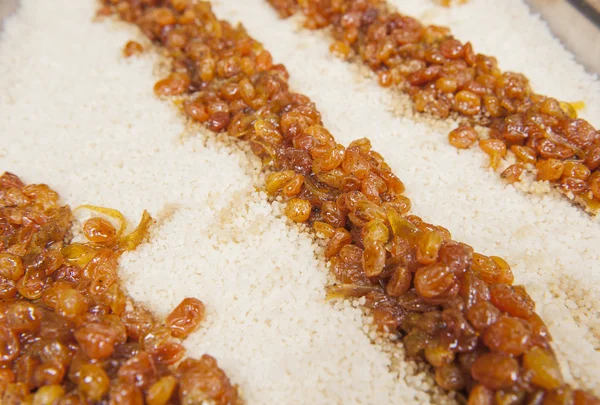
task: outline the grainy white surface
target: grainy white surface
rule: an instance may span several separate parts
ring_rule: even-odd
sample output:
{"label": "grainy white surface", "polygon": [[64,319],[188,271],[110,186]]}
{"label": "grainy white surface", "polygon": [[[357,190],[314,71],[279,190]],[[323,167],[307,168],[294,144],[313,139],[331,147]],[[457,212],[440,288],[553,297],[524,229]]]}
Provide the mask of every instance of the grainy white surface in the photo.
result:
{"label": "grainy white surface", "polygon": [[[413,211],[427,220],[448,227],[456,239],[470,244],[482,253],[500,255],[512,265],[517,282],[525,284],[538,305],[537,309],[550,328],[568,379],[600,391],[600,352],[600,320],[596,306],[600,296],[600,227],[578,209],[556,195],[537,195],[525,194],[502,182],[498,175],[486,169],[487,160],[484,154],[473,150],[458,151],[447,143],[447,134],[437,122],[430,125],[395,116],[391,111],[396,100],[372,79],[361,79],[351,65],[332,56],[328,51],[329,41],[322,33],[314,33],[298,28],[298,21],[280,21],[273,10],[264,7],[265,0],[228,1],[219,0],[214,3],[217,14],[232,21],[239,21],[274,54],[275,60],[284,62],[291,75],[291,85],[313,99],[323,114],[325,123],[339,141],[345,144],[357,138],[368,137],[407,186],[407,195],[413,200]],[[501,2],[474,0],[464,7],[451,10],[434,6],[433,2],[396,0],[395,3],[402,12],[405,4],[409,12],[438,16],[452,15],[436,22],[449,24],[462,37],[474,38],[476,48],[497,56],[503,68],[523,69],[532,79],[535,89],[570,100],[584,99],[588,105],[587,113],[593,123],[600,122],[598,103],[600,84],[575,64],[540,22],[518,1]],[[477,21],[465,33],[464,20]],[[501,38],[511,39],[514,43],[509,47]],[[531,62],[537,58],[545,62],[540,65]],[[500,22],[490,23],[496,17]]]}
{"label": "grainy white surface", "polygon": [[[163,316],[185,296],[193,295],[207,303],[207,320],[203,328],[186,341],[192,355],[208,352],[216,357],[251,404],[292,403],[441,403],[428,395],[432,381],[411,375],[414,366],[397,357],[393,373],[387,370],[392,361],[386,347],[370,344],[358,309],[346,304],[334,308],[324,301],[325,268],[312,239],[278,218],[279,208],[266,203],[265,197],[253,191],[258,179],[256,162],[234,147],[206,138],[181,138],[186,128],[171,108],[153,97],[152,56],[123,61],[119,53],[124,43],[135,34],[119,25],[91,23],[94,1],[26,0],[24,8],[7,24],[0,40],[0,169],[17,173],[29,182],[45,182],[59,191],[68,204],[92,203],[121,209],[132,222],[147,208],[161,223],[152,230],[152,242],[123,257],[120,269],[130,293]],[[344,143],[368,135],[405,182],[417,214],[449,228],[457,239],[470,243],[483,253],[503,255],[514,267],[517,278],[529,287],[553,333],[559,350],[572,379],[597,390],[600,356],[593,349],[598,345],[599,321],[594,306],[599,294],[599,227],[576,209],[551,196],[527,196],[501,183],[496,175],[483,169],[484,157],[469,151],[459,152],[447,146],[444,133],[386,112],[392,99],[369,80],[359,82],[350,66],[331,57],[321,36],[295,31],[293,23],[279,21],[263,0],[220,0],[215,9],[221,17],[243,21],[252,35],[265,43],[277,60],[285,63],[292,76],[291,85],[315,100],[336,137]],[[585,99],[594,83],[575,70],[574,77],[589,85],[568,99]],[[560,81],[548,72],[542,89],[554,95],[553,82]],[[563,54],[549,54],[548,64],[557,66],[565,61]],[[506,48],[494,48],[493,37],[486,50],[503,58]],[[47,17],[58,8],[63,16],[59,25]],[[483,19],[478,8],[472,8],[472,16]]]}

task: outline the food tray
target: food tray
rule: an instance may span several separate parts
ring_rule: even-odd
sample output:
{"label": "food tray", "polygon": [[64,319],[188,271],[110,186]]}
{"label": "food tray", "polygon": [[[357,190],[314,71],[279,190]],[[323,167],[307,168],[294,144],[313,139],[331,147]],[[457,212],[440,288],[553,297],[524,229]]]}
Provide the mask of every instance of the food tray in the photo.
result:
{"label": "food tray", "polygon": [[600,0],[525,0],[533,10],[537,11],[548,24],[553,32],[576,57],[578,61],[591,73],[600,74]]}

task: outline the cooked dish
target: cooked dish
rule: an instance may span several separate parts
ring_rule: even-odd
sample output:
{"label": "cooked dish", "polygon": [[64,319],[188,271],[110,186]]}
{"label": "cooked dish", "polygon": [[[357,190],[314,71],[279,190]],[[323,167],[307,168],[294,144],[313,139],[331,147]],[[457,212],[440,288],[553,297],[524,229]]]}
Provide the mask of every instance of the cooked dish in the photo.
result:
{"label": "cooked dish", "polygon": [[[39,167],[78,181],[104,182],[89,192],[48,180],[65,190],[77,208],[71,211],[47,185],[26,185],[10,172],[0,178],[3,244],[0,263],[4,313],[0,327],[5,343],[0,348],[0,391],[3,404],[145,403],[162,404],[309,402],[359,403],[388,402],[498,404],[507,403],[598,404],[593,368],[580,355],[593,353],[597,337],[593,303],[598,272],[588,273],[588,284],[563,272],[564,261],[545,269],[566,282],[554,297],[544,297],[534,285],[516,285],[511,261],[456,241],[447,228],[431,224],[410,212],[420,208],[389,162],[370,145],[383,139],[376,134],[340,145],[323,122],[332,120],[289,84],[294,76],[242,27],[217,18],[208,2],[107,0],[102,4],[81,5],[65,12],[83,16],[94,9],[97,22],[75,22],[54,34],[57,41],[82,27],[98,48],[87,51],[86,66],[99,66],[92,59],[97,50],[114,51],[113,65],[70,77],[63,66],[46,75],[81,84],[96,74],[118,82],[113,93],[93,84],[77,110],[98,118],[95,94],[158,122],[159,128],[138,118],[91,121],[92,136],[65,128],[65,146],[76,140],[83,146],[66,151],[57,137],[49,149],[50,161],[44,161],[44,149],[36,145],[28,152],[42,160]],[[547,196],[569,222],[558,244],[549,235],[530,251],[551,257],[578,243],[586,252],[565,258],[585,266],[597,259],[595,221],[553,196]],[[593,128],[573,115],[573,106],[533,95],[524,84],[523,114],[556,121],[540,123],[544,129],[563,121]],[[35,173],[36,165],[17,163],[31,138],[45,145],[47,137],[28,130],[46,122],[44,115],[18,123],[8,115],[0,115],[7,129],[21,128],[24,136],[13,141],[7,134],[7,166]],[[300,3],[316,21],[337,23],[346,5],[374,18],[360,24],[404,17],[358,2]],[[26,1],[0,41],[0,53],[18,57],[14,39],[44,12],[45,7]],[[594,177],[587,161],[567,158],[537,161],[537,177],[556,172]],[[14,83],[0,100],[12,112],[15,105],[39,102],[9,63],[2,66]],[[120,200],[138,207],[146,203],[156,222],[145,212],[137,228],[128,230],[122,212],[99,207]],[[464,46],[439,28],[424,28],[413,19],[416,43],[430,31],[434,34],[423,46],[436,48],[449,41],[464,54]],[[507,153],[504,137],[479,140],[495,167]],[[463,125],[449,135],[452,145],[464,148],[479,139],[475,128]],[[540,198],[501,186],[508,200],[522,198],[524,209]],[[562,327],[537,310],[534,301],[555,309],[566,323]],[[510,117],[498,84],[488,88],[501,106],[500,121]],[[130,184],[107,185],[107,173],[129,173]],[[481,195],[496,193],[492,180],[478,182]],[[334,44],[333,51],[349,56],[354,42]],[[107,117],[126,117],[108,104],[99,104]],[[505,170],[503,177],[517,181],[519,162]],[[471,122],[494,127],[489,111]],[[412,95],[431,90],[407,79]],[[565,333],[580,338],[578,352],[565,341]],[[510,75],[473,71],[501,82]],[[45,42],[40,35],[26,43],[35,48]],[[545,280],[534,263],[532,280]],[[100,44],[112,29],[116,41]],[[580,241],[569,240],[572,231],[586,236]],[[465,218],[465,222],[486,223],[487,218]],[[448,217],[449,229],[456,228],[456,217]],[[110,125],[122,132],[103,135]],[[522,131],[528,142],[539,134]],[[219,4],[233,12],[243,6]],[[71,45],[65,45],[61,55],[72,54]],[[472,66],[487,58],[473,55]],[[520,267],[521,277],[527,279],[528,267]],[[362,39],[353,50],[362,54]],[[58,96],[59,112],[67,105]],[[176,132],[176,143],[164,134]],[[550,227],[553,215],[541,219]],[[435,149],[424,153],[436,160]],[[128,74],[117,79],[112,70]],[[152,64],[160,77],[152,79]],[[522,222],[532,224],[533,213]]]}

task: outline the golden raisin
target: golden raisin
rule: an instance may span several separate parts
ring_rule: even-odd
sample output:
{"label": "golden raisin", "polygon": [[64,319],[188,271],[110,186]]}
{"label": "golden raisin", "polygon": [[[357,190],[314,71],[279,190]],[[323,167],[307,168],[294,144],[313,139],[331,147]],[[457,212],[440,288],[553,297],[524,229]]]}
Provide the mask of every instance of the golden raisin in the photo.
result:
{"label": "golden raisin", "polygon": [[557,159],[549,159],[545,160],[540,160],[536,163],[537,175],[537,180],[545,180],[554,181],[560,179],[563,173],[564,167],[564,163]]}
{"label": "golden raisin", "polygon": [[483,331],[496,322],[500,315],[500,312],[494,305],[487,301],[482,300],[475,303],[469,308],[466,314],[469,321],[474,328],[478,330]]}
{"label": "golden raisin", "polygon": [[523,172],[524,168],[524,167],[521,163],[517,163],[512,165],[505,169],[501,175],[507,182],[511,184],[520,181],[520,177]]}
{"label": "golden raisin", "polygon": [[139,388],[133,385],[121,382],[115,385],[111,386],[109,396],[109,405],[119,405],[123,404],[132,405],[143,405],[144,401],[143,399],[143,395]]}
{"label": "golden raisin", "polygon": [[195,298],[185,298],[168,316],[166,319],[166,323],[171,330],[173,336],[180,338],[184,338],[199,328],[200,324],[204,317],[205,309],[204,304],[199,300]]}
{"label": "golden raisin", "polygon": [[19,353],[20,348],[20,344],[18,336],[6,326],[0,325],[0,337],[2,338],[0,341],[0,361],[5,362],[11,361],[17,357]]}
{"label": "golden raisin", "polygon": [[188,405],[200,403],[204,401],[211,400],[218,403],[221,399],[224,403],[236,403],[237,401],[235,390],[226,376],[218,367],[216,361],[210,356],[204,355],[198,360],[186,360],[178,367],[181,374],[179,389],[179,397],[182,405]]}
{"label": "golden raisin", "polygon": [[42,315],[41,311],[34,305],[25,301],[16,301],[9,307],[7,312],[5,315],[6,319],[6,323],[10,330],[17,334],[24,333],[35,333],[40,329]]}
{"label": "golden raisin", "polygon": [[274,195],[282,189],[295,175],[294,171],[290,170],[283,171],[271,173],[267,178],[266,183],[266,189],[269,194]]}
{"label": "golden raisin", "polygon": [[439,342],[436,343],[432,342],[426,346],[424,353],[426,359],[432,366],[436,367],[440,367],[446,364],[450,363],[454,360],[455,356],[454,352],[446,345]]}
{"label": "golden raisin", "polygon": [[576,178],[570,177],[566,177],[561,180],[560,187],[563,191],[570,192],[577,195],[587,192],[589,188],[587,183],[583,180]]}
{"label": "golden raisin", "polygon": [[32,405],[51,405],[64,396],[65,390],[59,385],[47,385],[39,388],[34,395]]}
{"label": "golden raisin", "polygon": [[163,405],[167,404],[169,400],[172,396],[175,390],[176,384],[176,379],[172,376],[168,375],[163,377],[153,384],[148,390],[146,397],[146,403],[149,405]]}
{"label": "golden raisin", "polygon": [[190,80],[189,76],[185,73],[173,73],[167,77],[157,82],[154,87],[154,92],[159,96],[171,96],[183,94],[188,88],[190,84]]}
{"label": "golden raisin", "polygon": [[531,377],[530,381],[541,388],[548,390],[552,390],[556,389],[562,385],[563,381],[559,366],[557,361],[553,354],[546,349],[534,345],[523,357],[523,367],[530,373]]}
{"label": "golden raisin", "polygon": [[111,327],[102,323],[90,323],[78,329],[74,334],[77,341],[88,356],[93,359],[101,359],[109,357],[113,352],[117,337]]}
{"label": "golden raisin", "polygon": [[489,156],[490,160],[489,166],[495,170],[498,166],[501,159],[505,157],[507,152],[506,145],[500,140],[491,138],[489,139],[483,139],[479,141],[479,145],[482,150]]}
{"label": "golden raisin", "polygon": [[389,296],[394,297],[398,297],[405,293],[405,292],[409,290],[412,280],[412,275],[409,270],[403,267],[399,266],[394,270],[391,278],[386,286],[386,291]]}
{"label": "golden raisin", "polygon": [[40,298],[46,286],[46,280],[45,273],[42,269],[31,267],[29,267],[25,272],[24,276],[21,278],[17,284],[17,289],[20,295],[28,299],[33,300]]}
{"label": "golden raisin", "polygon": [[457,82],[455,79],[451,78],[443,77],[441,77],[436,80],[435,85],[437,89],[443,93],[453,93],[456,91],[457,87]]}
{"label": "golden raisin", "polygon": [[502,115],[503,111],[500,99],[498,97],[491,95],[483,95],[483,104],[487,113],[492,117],[498,117]]}
{"label": "golden raisin", "polygon": [[382,272],[385,265],[386,251],[382,243],[374,242],[376,243],[371,243],[366,246],[363,255],[363,267],[365,274],[369,277],[373,277],[378,275]]}
{"label": "golden raisin", "polygon": [[90,219],[85,222],[83,228],[84,234],[89,241],[96,243],[109,243],[113,241],[116,235],[116,230],[112,224],[108,221],[102,218],[96,217]]}
{"label": "golden raisin", "polygon": [[493,392],[488,388],[482,385],[478,384],[471,389],[468,400],[467,405],[494,405],[495,401],[494,399]]}
{"label": "golden raisin", "polygon": [[313,227],[314,231],[318,234],[322,234],[325,238],[329,239],[334,235],[335,228],[327,223],[320,221],[316,221],[313,223]]}
{"label": "golden raisin", "polygon": [[20,257],[9,253],[0,253],[0,276],[11,280],[16,282],[23,276],[24,272],[22,261]]}
{"label": "golden raisin", "polygon": [[424,233],[422,235],[418,242],[417,249],[417,259],[419,263],[424,264],[432,264],[436,262],[438,258],[438,254],[443,241],[441,233],[437,230],[431,230]]}
{"label": "golden raisin", "polygon": [[343,247],[351,243],[352,237],[350,233],[346,229],[342,228],[336,228],[333,235],[329,241],[326,247],[325,252],[325,257],[330,258],[338,254]]}
{"label": "golden raisin", "polygon": [[157,371],[152,357],[146,352],[141,351],[129,358],[119,369],[117,374],[120,380],[142,389],[147,389],[157,380]]}
{"label": "golden raisin", "polygon": [[525,352],[529,346],[531,335],[531,330],[528,324],[521,319],[504,316],[490,326],[485,332],[483,338],[484,344],[493,351],[499,351],[516,356]]}
{"label": "golden raisin", "polygon": [[496,256],[492,256],[488,257],[497,265],[499,272],[495,278],[495,283],[499,283],[512,284],[514,280],[514,276],[511,269],[509,264],[505,260],[500,257]]}
{"label": "golden raisin", "polygon": [[454,103],[454,108],[459,112],[465,115],[470,116],[474,115],[480,112],[481,106],[481,98],[476,94],[470,91],[466,90],[462,90],[455,94]]}
{"label": "golden raisin", "polygon": [[438,264],[433,264],[433,265],[422,267],[417,271],[414,277],[414,282],[415,288],[421,297],[428,299],[432,299],[436,298],[445,297],[451,298],[452,295],[456,295],[458,285],[455,275],[445,266]]}
{"label": "golden raisin", "polygon": [[517,289],[506,284],[492,284],[490,287],[490,300],[498,309],[511,315],[519,318],[526,319],[533,315],[533,304],[529,297],[524,295]]}
{"label": "golden raisin", "polygon": [[79,378],[78,389],[90,399],[94,401],[98,401],[108,392],[109,386],[109,379],[104,370],[99,365],[93,364],[87,364],[82,366],[79,372]]}
{"label": "golden raisin", "polygon": [[477,381],[487,388],[494,390],[509,388],[516,382],[519,376],[519,366],[516,360],[508,355],[500,353],[487,353],[478,357],[473,364],[471,368],[471,376]]}
{"label": "golden raisin", "polygon": [[298,195],[300,192],[304,183],[304,176],[301,174],[297,174],[283,187],[282,191],[283,195],[287,197],[292,197]]}
{"label": "golden raisin", "polygon": [[370,221],[363,227],[362,232],[362,238],[363,242],[366,246],[371,244],[375,244],[377,243],[383,245],[388,242],[389,238],[389,231],[386,225],[383,221],[378,219],[375,219]]}
{"label": "golden raisin", "polygon": [[124,56],[127,57],[131,57],[131,56],[139,54],[143,52],[143,48],[142,45],[135,41],[128,41],[124,47],[123,52]]}
{"label": "golden raisin", "polygon": [[510,149],[521,162],[528,164],[535,164],[537,160],[537,156],[535,151],[527,146],[513,145]]}
{"label": "golden raisin", "polygon": [[481,254],[477,253],[473,253],[473,258],[472,269],[481,279],[487,283],[496,283],[499,278],[501,274],[500,268],[496,262],[491,258]]}
{"label": "golden raisin", "polygon": [[209,119],[209,115],[204,105],[201,101],[197,100],[192,100],[184,102],[184,110],[187,116],[188,116],[194,120],[201,123],[205,122]]}
{"label": "golden raisin", "polygon": [[462,125],[450,132],[449,137],[449,141],[451,145],[457,148],[461,149],[465,149],[469,147],[474,144],[478,137],[476,132],[472,126]]}
{"label": "golden raisin", "polygon": [[594,197],[595,198],[600,201],[600,172],[594,172],[594,174],[590,176],[587,183],[591,192]]}
{"label": "golden raisin", "polygon": [[285,215],[290,219],[295,222],[306,222],[309,218],[311,213],[312,207],[309,201],[303,199],[297,198],[292,198],[287,204],[285,211]]}
{"label": "golden raisin", "polygon": [[461,370],[459,368],[455,363],[448,363],[436,368],[435,373],[435,380],[440,387],[444,389],[449,390],[457,391],[462,389],[465,387],[466,381]]}
{"label": "golden raisin", "polygon": [[589,168],[583,164],[572,161],[566,161],[564,165],[562,176],[567,177],[575,178],[581,180],[586,180],[590,176],[591,172]]}

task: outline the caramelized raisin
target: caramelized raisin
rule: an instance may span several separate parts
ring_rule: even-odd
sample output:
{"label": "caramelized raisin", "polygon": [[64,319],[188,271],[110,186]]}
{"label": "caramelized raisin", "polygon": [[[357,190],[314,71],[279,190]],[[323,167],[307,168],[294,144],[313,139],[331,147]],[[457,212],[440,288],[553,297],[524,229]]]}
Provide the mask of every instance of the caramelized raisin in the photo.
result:
{"label": "caramelized raisin", "polygon": [[185,338],[191,333],[198,329],[199,326],[204,317],[205,309],[204,305],[200,300],[193,298],[185,298],[167,317],[166,322],[170,329],[173,336],[181,338]]}

